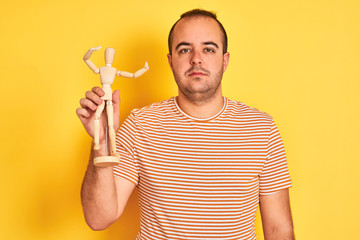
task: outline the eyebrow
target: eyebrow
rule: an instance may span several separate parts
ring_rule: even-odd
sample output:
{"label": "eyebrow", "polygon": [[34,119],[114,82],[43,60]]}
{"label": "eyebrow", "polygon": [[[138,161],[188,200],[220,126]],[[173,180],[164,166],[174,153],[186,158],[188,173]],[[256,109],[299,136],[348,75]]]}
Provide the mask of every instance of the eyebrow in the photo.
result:
{"label": "eyebrow", "polygon": [[[176,46],[175,50],[177,50],[179,47],[184,46],[189,46],[192,44],[188,42],[183,42],[185,41],[181,42]],[[208,42],[203,42],[202,45],[212,45],[216,47],[217,49],[219,48],[217,44],[216,43],[211,41],[206,41]]]}
{"label": "eyebrow", "polygon": [[179,47],[184,46],[188,46],[192,45],[188,42],[181,42],[176,46],[175,50],[177,50]]}
{"label": "eyebrow", "polygon": [[218,49],[219,48],[217,44],[214,42],[210,41],[208,42],[204,42],[203,45],[213,45],[214,46]]}

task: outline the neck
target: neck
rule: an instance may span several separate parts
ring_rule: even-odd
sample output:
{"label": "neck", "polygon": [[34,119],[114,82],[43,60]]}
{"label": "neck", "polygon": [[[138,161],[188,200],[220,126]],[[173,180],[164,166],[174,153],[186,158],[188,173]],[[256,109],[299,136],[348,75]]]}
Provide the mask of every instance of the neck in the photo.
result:
{"label": "neck", "polygon": [[183,111],[187,114],[191,116],[196,118],[203,119],[209,118],[215,115],[219,112],[220,112],[224,105],[224,99],[221,93],[220,91],[220,93],[215,96],[214,96],[206,101],[198,102],[189,101],[185,96],[179,93],[179,96],[175,97],[178,105],[181,109]]}

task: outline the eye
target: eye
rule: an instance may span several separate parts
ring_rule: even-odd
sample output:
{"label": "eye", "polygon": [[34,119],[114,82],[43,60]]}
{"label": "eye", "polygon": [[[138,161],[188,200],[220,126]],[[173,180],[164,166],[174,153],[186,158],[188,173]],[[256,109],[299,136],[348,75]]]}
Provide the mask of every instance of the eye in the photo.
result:
{"label": "eye", "polygon": [[209,48],[205,48],[204,51],[204,52],[209,53],[214,53],[215,52],[214,49]]}
{"label": "eye", "polygon": [[185,48],[183,49],[182,49],[178,52],[184,54],[185,53],[189,53],[190,51],[190,49]]}

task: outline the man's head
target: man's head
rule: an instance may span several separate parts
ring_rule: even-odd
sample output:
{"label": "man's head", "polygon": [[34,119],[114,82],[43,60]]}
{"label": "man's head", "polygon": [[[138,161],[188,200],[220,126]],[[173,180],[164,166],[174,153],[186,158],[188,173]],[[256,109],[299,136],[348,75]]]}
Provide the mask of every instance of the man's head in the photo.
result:
{"label": "man's head", "polygon": [[172,29],[169,36],[170,52],[168,55],[168,60],[179,90],[179,97],[184,98],[191,102],[198,104],[208,102],[212,99],[222,97],[221,82],[223,74],[227,67],[229,59],[229,54],[226,50],[226,34],[212,13],[202,10],[193,10],[184,14],[176,23]]}
{"label": "man's head", "polygon": [[169,33],[168,40],[168,45],[169,53],[172,54],[172,50],[173,32],[175,27],[180,20],[184,18],[206,17],[214,19],[218,24],[223,35],[223,43],[222,41],[223,47],[223,51],[224,55],[227,52],[228,40],[226,32],[223,26],[220,21],[218,21],[216,14],[213,12],[208,11],[201,9],[194,9],[184,13],[180,16],[180,18],[172,27]]}

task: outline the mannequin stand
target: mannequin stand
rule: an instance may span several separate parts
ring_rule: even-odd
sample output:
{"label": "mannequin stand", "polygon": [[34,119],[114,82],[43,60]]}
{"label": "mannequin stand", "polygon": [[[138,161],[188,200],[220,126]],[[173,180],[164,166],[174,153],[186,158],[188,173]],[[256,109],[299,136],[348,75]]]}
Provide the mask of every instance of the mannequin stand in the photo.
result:
{"label": "mannequin stand", "polygon": [[115,156],[102,156],[94,158],[94,165],[97,167],[103,167],[114,166],[118,164],[119,162],[119,158]]}

